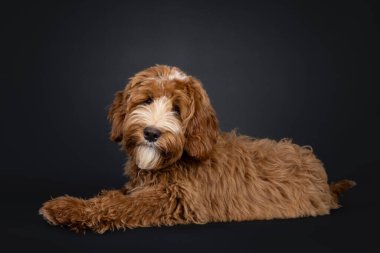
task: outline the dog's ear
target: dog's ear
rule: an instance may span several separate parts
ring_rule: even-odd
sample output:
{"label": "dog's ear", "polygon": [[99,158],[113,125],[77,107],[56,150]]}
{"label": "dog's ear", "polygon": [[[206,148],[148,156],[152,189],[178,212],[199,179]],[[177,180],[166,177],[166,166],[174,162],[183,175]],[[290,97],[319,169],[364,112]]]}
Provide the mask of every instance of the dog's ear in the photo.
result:
{"label": "dog's ear", "polygon": [[108,112],[108,120],[110,121],[111,125],[110,139],[116,142],[120,142],[122,139],[122,127],[124,119],[126,115],[125,100],[124,93],[123,91],[119,91],[115,93],[115,96],[113,102]]}
{"label": "dog's ear", "polygon": [[190,90],[189,91],[191,98],[190,112],[185,133],[186,141],[184,149],[190,156],[200,160],[206,158],[216,142],[219,132],[218,124],[215,112],[211,105],[207,94],[198,80],[192,77],[189,77]]}

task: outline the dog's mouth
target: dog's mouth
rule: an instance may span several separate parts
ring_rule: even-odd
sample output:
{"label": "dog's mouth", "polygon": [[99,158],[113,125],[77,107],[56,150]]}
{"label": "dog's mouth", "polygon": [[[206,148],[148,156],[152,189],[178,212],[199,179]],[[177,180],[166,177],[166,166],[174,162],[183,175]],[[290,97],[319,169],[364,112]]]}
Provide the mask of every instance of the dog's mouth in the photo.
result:
{"label": "dog's mouth", "polygon": [[152,148],[157,150],[158,152],[160,149],[156,142],[150,142],[146,140],[138,140],[138,138],[130,137],[128,138],[126,138],[125,146],[126,150],[135,150],[139,148],[144,148],[144,147],[148,148]]}
{"label": "dog's mouth", "polygon": [[137,145],[137,149],[139,147],[151,148],[156,150],[156,152],[158,152],[160,156],[165,157],[166,157],[170,156],[170,152],[168,152],[158,145],[157,142],[151,142],[144,140],[143,142]]}
{"label": "dog's mouth", "polygon": [[156,146],[155,142],[145,141],[141,144],[137,146],[143,146],[147,147],[154,148],[158,149],[157,144]]}

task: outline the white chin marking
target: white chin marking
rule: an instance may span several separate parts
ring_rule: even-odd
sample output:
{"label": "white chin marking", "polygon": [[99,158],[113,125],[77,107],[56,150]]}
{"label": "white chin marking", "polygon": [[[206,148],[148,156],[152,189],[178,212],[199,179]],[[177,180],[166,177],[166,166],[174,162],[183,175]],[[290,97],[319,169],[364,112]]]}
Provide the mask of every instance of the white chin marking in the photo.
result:
{"label": "white chin marking", "polygon": [[136,162],[137,166],[141,169],[154,169],[158,164],[160,156],[159,152],[154,147],[146,146],[140,146],[137,148],[136,155]]}

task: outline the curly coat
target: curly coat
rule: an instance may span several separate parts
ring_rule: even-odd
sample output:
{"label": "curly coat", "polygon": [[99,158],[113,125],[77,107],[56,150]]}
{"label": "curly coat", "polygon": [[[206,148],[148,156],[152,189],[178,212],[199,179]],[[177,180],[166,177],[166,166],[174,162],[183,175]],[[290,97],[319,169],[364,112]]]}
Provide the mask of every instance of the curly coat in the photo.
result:
{"label": "curly coat", "polygon": [[[156,65],[137,74],[132,78],[124,90],[116,93],[114,101],[109,111],[109,118],[112,124],[112,128],[110,136],[113,141],[119,142],[129,157],[125,167],[125,172],[129,179],[125,187],[119,190],[102,191],[99,195],[89,199],[82,199],[69,196],[58,197],[44,203],[39,212],[49,223],[55,225],[65,225],[76,231],[90,229],[99,233],[109,230],[142,227],[196,223],[254,220],[265,220],[279,218],[291,218],[329,214],[330,209],[339,208],[338,195],[356,184],[352,181],[344,180],[328,185],[327,176],[322,164],[313,153],[310,147],[301,147],[288,140],[275,141],[267,139],[254,139],[247,136],[239,136],[234,132],[224,133],[219,130],[216,116],[208,97],[200,82],[193,77],[187,75],[177,68],[160,65]],[[141,132],[145,126],[134,111],[144,109],[146,99],[156,98],[166,96],[169,107],[178,111],[177,117],[172,120],[171,125],[180,125],[180,130],[165,132],[157,145],[158,154],[153,167],[149,169],[138,167],[137,148],[143,139]]]}

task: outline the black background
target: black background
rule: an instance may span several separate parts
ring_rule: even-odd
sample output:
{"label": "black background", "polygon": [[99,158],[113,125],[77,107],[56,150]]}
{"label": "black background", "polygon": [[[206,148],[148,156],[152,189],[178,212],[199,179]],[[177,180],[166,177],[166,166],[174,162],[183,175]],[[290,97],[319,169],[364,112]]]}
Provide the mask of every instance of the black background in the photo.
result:
{"label": "black background", "polygon": [[[375,251],[380,249],[378,237],[379,215],[380,126],[379,71],[379,18],[377,1],[328,1],[324,3],[320,1],[161,1],[116,2],[78,1],[15,2],[2,8],[6,13],[5,50],[10,59],[7,63],[6,80],[2,88],[1,155],[1,178],[2,246],[10,251],[94,252],[203,251],[211,252],[232,251],[252,252],[273,251],[329,252],[334,251]],[[106,119],[106,113],[116,91],[122,89],[132,74],[155,64],[165,64],[177,66],[202,80],[217,113],[222,129],[226,131],[237,128],[240,133],[258,137],[280,138],[289,137],[301,145],[311,145],[325,165],[331,180],[349,178],[358,181],[358,186],[342,197],[343,207],[324,217],[287,220],[261,221],[137,229],[113,232],[100,235],[90,232],[85,235],[77,234],[58,227],[49,226],[37,213],[41,203],[53,197],[65,194],[84,197],[90,197],[102,189],[121,187],[126,182],[122,174],[125,157],[108,138],[110,127]]]}

